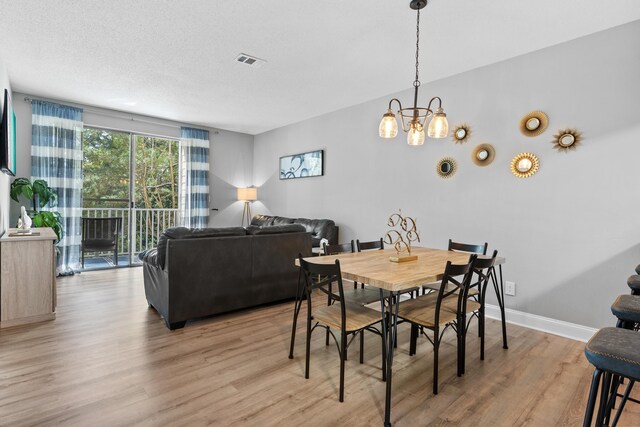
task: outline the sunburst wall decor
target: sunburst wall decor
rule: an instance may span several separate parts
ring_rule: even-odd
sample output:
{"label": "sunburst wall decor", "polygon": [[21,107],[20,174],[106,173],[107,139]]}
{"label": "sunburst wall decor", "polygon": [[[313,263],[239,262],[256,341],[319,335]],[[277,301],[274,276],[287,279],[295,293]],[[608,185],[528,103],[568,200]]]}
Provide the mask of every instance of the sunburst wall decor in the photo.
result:
{"label": "sunburst wall decor", "polygon": [[548,125],[548,117],[545,112],[539,111],[533,111],[523,116],[520,122],[520,130],[525,136],[532,137],[539,135],[545,131]]}
{"label": "sunburst wall decor", "polygon": [[457,164],[454,159],[449,157],[445,157],[439,161],[437,165],[436,170],[439,176],[443,178],[449,178],[454,175],[457,169]]}
{"label": "sunburst wall decor", "polygon": [[455,143],[460,144],[464,143],[468,141],[471,134],[471,129],[469,125],[465,123],[455,126],[451,135],[452,139]]}
{"label": "sunburst wall decor", "polygon": [[490,144],[479,144],[473,151],[471,158],[475,165],[483,167],[487,166],[492,163],[495,157],[495,151],[494,147]]}
{"label": "sunburst wall decor", "polygon": [[517,177],[522,178],[527,178],[535,174],[539,167],[539,160],[537,156],[532,153],[525,152],[519,154],[515,156],[511,162],[511,170],[513,174]]}
{"label": "sunburst wall decor", "polygon": [[552,143],[554,144],[554,149],[555,149],[561,152],[567,152],[576,149],[582,140],[582,134],[578,131],[574,129],[564,129],[558,131],[553,137]]}

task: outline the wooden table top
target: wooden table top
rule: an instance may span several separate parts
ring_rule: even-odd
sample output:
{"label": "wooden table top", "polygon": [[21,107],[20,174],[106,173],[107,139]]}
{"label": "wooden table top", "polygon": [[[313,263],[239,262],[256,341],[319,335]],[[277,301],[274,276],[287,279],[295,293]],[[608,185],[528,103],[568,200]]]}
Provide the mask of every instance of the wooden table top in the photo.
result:
{"label": "wooden table top", "polygon": [[[400,291],[430,282],[434,282],[442,279],[447,261],[457,264],[467,263],[471,254],[445,250],[417,247],[412,247],[412,255],[416,255],[418,260],[400,263],[390,262],[389,257],[396,256],[396,251],[392,249],[377,250],[358,253],[348,253],[336,255],[303,258],[307,261],[316,264],[333,264],[336,259],[340,260],[341,273],[344,278],[391,291]],[[504,263],[506,259],[498,257],[496,261],[496,265]],[[299,267],[299,262],[296,258],[295,264]]]}

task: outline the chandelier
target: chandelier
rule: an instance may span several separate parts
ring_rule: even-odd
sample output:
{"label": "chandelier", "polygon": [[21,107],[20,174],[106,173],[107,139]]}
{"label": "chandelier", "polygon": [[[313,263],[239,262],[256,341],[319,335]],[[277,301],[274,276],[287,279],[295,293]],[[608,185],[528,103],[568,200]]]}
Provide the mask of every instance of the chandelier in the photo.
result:
{"label": "chandelier", "polygon": [[[431,117],[426,134],[431,138],[445,138],[448,134],[448,124],[445,113],[442,107],[442,101],[440,97],[432,97],[426,108],[417,106],[418,98],[418,92],[420,84],[419,77],[419,46],[420,24],[420,10],[427,5],[427,0],[412,0],[410,3],[410,8],[417,11],[416,35],[416,46],[415,79],[413,83],[414,89],[414,94],[413,107],[407,108],[403,108],[401,103],[396,97],[390,100],[387,112],[384,114],[379,126],[379,136],[382,138],[394,138],[398,132],[398,124],[395,115],[392,110],[392,104],[395,100],[399,107],[398,113],[402,119],[402,127],[404,132],[407,132],[407,143],[410,145],[423,145],[425,138],[425,133],[424,129],[427,118]],[[437,100],[437,108],[432,109],[432,104]]]}

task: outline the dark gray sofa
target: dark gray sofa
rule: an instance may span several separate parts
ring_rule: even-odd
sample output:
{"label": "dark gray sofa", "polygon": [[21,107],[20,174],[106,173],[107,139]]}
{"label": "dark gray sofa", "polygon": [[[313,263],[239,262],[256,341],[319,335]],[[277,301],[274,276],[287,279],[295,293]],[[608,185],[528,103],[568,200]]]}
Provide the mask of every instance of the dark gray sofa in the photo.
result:
{"label": "dark gray sofa", "polygon": [[290,218],[278,216],[262,215],[257,215],[252,218],[251,225],[258,226],[272,226],[294,224],[302,225],[311,235],[313,247],[319,247],[321,238],[326,238],[329,244],[337,244],[338,240],[339,228],[333,220],[325,219]]}
{"label": "dark gray sofa", "polygon": [[143,255],[144,284],[147,301],[163,318],[168,328],[172,330],[183,327],[188,320],[277,301],[294,298],[297,290],[298,270],[293,263],[300,252],[304,256],[311,256],[311,235],[298,225],[263,227],[251,226],[246,229],[238,227],[228,228],[190,229],[178,227],[165,230],[158,243],[158,247],[150,250]]}

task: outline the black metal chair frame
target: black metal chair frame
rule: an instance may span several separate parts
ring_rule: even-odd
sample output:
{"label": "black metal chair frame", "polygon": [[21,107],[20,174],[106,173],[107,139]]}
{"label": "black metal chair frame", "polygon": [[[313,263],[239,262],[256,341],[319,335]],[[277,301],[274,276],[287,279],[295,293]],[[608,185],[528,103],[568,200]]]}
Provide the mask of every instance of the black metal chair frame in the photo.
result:
{"label": "black metal chair frame", "polygon": [[357,252],[359,252],[371,250],[383,250],[384,248],[384,243],[383,238],[380,238],[379,240],[363,242],[356,240],[356,244]]}
{"label": "black metal chair frame", "polygon": [[[304,278],[304,287],[307,303],[307,328],[305,370],[305,378],[309,379],[310,361],[310,346],[312,333],[318,327],[324,328],[333,337],[340,356],[340,383],[339,398],[340,402],[344,402],[344,374],[347,349],[356,337],[366,330],[380,336],[382,340],[382,361],[383,381],[385,380],[386,366],[386,348],[385,335],[375,327],[369,326],[353,331],[345,331],[347,312],[339,260],[332,264],[325,265],[310,263],[304,260],[300,254],[299,259],[301,273]],[[328,325],[323,325],[318,321],[312,326],[313,315],[312,304],[312,296],[314,289],[323,292],[336,303],[340,304],[341,320],[341,335],[339,340]],[[337,283],[338,294],[331,291],[333,283]],[[361,344],[360,363],[363,363],[363,349]],[[347,341],[348,335],[352,335],[351,339]]]}
{"label": "black metal chair frame", "polygon": [[[461,377],[463,369],[464,346],[462,342],[463,337],[462,333],[465,323],[464,312],[466,308],[466,301],[473,271],[473,267],[477,256],[473,254],[467,264],[453,264],[448,260],[435,303],[435,313],[434,322],[432,327],[414,323],[409,319],[403,319],[411,324],[410,356],[416,355],[417,339],[419,334],[424,335],[434,348],[433,393],[438,395],[438,370],[439,348],[443,335],[447,328],[451,326],[456,331],[457,341],[457,375]],[[440,315],[442,303],[445,299],[452,297],[457,298],[457,312],[456,319],[448,323],[440,331]],[[425,329],[433,330],[433,338],[426,333]],[[454,278],[459,276],[463,276],[462,281]],[[402,318],[402,311],[398,316]]]}
{"label": "black metal chair frame", "polygon": [[472,316],[465,322],[460,324],[465,326],[461,332],[463,336],[462,341],[463,348],[461,352],[462,358],[462,374],[465,373],[466,336],[467,331],[474,315],[478,317],[479,321],[480,353],[480,360],[484,360],[485,340],[485,304],[487,287],[492,274],[492,270],[494,266],[497,255],[497,250],[494,250],[491,258],[476,258],[472,271],[477,277],[477,281],[471,280],[465,301],[462,316],[465,317],[468,311],[466,306],[469,298],[469,291],[472,287],[477,286],[479,292],[478,297],[480,306],[477,312],[472,312]]}
{"label": "black metal chair frame", "polygon": [[[114,251],[114,264],[118,267],[118,241],[122,228],[122,217],[115,217],[93,218],[83,217],[82,220],[81,263],[83,269],[85,264],[85,252]],[[110,233],[107,237],[103,237],[105,233],[102,233],[100,239],[103,240],[112,240],[112,244],[107,246],[103,245],[98,246],[94,246],[89,243],[92,239],[95,239],[99,237],[87,237],[91,230],[98,230],[98,223],[107,223],[111,222],[113,227],[109,226],[109,230],[114,232]],[[94,228],[89,227],[91,223],[95,224]],[[104,231],[104,224],[99,227]]]}
{"label": "black metal chair frame", "polygon": [[[499,281],[497,275],[495,265],[490,270],[491,279],[501,314],[501,318],[503,341],[503,348],[508,350],[508,344],[506,328],[506,323],[504,297],[504,287],[502,265],[498,264]],[[472,253],[486,255],[488,244],[487,242],[481,245],[473,244],[467,244],[453,241],[449,238],[448,247],[448,251],[454,251]]]}

